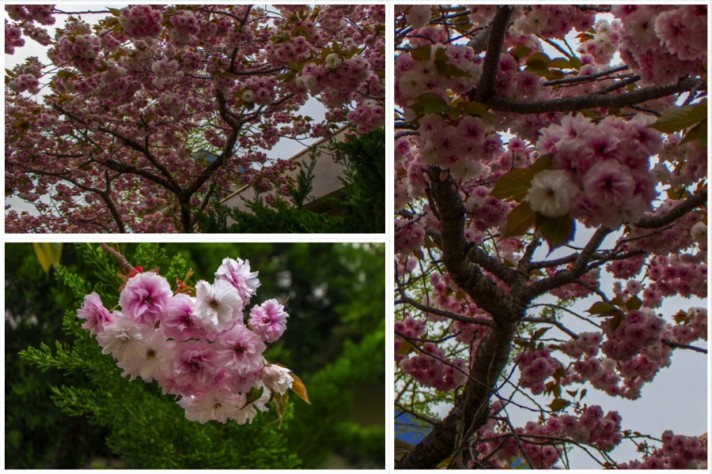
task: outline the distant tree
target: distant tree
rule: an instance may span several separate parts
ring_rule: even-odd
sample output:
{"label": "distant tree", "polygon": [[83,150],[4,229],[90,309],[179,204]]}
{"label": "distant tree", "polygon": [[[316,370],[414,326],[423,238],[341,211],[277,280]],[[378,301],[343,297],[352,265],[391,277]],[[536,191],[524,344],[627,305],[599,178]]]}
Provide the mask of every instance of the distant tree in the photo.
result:
{"label": "distant tree", "polygon": [[[324,136],[348,122],[359,134],[383,126],[384,70],[384,7],[379,5],[262,5],[133,5],[120,10],[109,8],[73,13],[58,5],[7,5],[10,20],[6,25],[6,54],[12,54],[30,38],[48,48],[49,65],[32,57],[6,73],[6,194],[34,204],[36,213],[7,210],[6,229],[16,232],[197,232],[195,212],[209,210],[212,197],[225,197],[238,177],[243,182],[260,181],[265,186],[280,188],[288,161],[267,159],[266,154],[282,137]],[[326,107],[326,119],[319,124],[303,114],[302,106],[312,97]],[[45,29],[63,18],[53,38]],[[94,18],[93,26],[83,19]]]}

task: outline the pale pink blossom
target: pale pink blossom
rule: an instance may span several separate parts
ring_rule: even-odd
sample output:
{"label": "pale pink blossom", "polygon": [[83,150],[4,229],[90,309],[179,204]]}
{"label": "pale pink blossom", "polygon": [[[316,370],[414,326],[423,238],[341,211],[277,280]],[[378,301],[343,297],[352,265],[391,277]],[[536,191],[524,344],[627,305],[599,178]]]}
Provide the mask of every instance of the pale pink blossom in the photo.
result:
{"label": "pale pink blossom", "polygon": [[89,330],[91,334],[95,335],[103,331],[104,327],[112,322],[113,318],[107,309],[103,305],[100,297],[95,291],[90,294],[85,296],[85,298],[81,308],[77,312],[77,317],[86,320],[82,326],[82,327]]}
{"label": "pale pink blossom", "polygon": [[225,258],[215,274],[217,280],[222,280],[226,281],[236,288],[244,305],[248,304],[251,298],[255,293],[260,284],[258,277],[258,272],[251,272],[250,267],[249,260]]}
{"label": "pale pink blossom", "polygon": [[212,285],[202,280],[196,284],[196,299],[195,316],[206,329],[215,332],[223,330],[231,325],[235,321],[241,322],[241,311],[243,306],[243,302],[236,289],[226,281],[218,280]]}
{"label": "pale pink blossom", "polygon": [[125,286],[121,293],[119,302],[121,306],[123,314],[129,317],[134,318],[148,325],[153,325],[158,322],[165,311],[165,307],[172,294],[170,287],[166,279],[153,272],[145,272],[143,273],[138,273],[127,281]]}
{"label": "pale pink blossom", "polygon": [[558,217],[568,214],[572,201],[579,189],[571,181],[567,172],[562,170],[545,170],[536,174],[532,180],[530,189],[525,199],[529,204],[531,209],[547,217]]}
{"label": "pale pink blossom", "polygon": [[249,324],[250,328],[266,342],[273,342],[280,338],[286,329],[286,322],[288,315],[284,310],[284,306],[274,299],[270,299],[258,306],[253,307],[250,313]]}

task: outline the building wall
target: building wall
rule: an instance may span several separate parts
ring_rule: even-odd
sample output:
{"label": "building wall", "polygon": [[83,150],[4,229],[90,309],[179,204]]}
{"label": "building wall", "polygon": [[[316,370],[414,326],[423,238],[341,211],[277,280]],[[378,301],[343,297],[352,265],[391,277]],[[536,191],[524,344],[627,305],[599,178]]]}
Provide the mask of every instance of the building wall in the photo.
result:
{"label": "building wall", "polygon": [[[314,176],[312,194],[306,199],[306,206],[315,205],[320,198],[337,193],[344,187],[340,179],[343,175],[343,165],[335,160],[332,153],[325,149],[328,145],[328,139],[323,139],[315,144],[290,158],[294,162],[298,165],[297,169],[286,173],[291,177],[296,177],[300,168],[309,166],[311,159],[311,150],[316,146],[319,150],[316,156],[316,164],[314,168]],[[246,203],[255,199],[255,190],[250,186],[242,186],[231,195],[222,201],[224,205],[235,207],[243,211],[249,210]],[[347,128],[343,128],[334,135],[334,141],[343,141],[346,135]],[[262,194],[262,196],[273,195],[276,191],[270,191]]]}

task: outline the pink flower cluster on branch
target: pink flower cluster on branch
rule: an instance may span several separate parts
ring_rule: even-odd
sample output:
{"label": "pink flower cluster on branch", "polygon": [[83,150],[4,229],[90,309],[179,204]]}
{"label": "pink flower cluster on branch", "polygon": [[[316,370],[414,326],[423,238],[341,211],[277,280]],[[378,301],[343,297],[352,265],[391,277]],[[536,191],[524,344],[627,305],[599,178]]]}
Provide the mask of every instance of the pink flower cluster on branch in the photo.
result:
{"label": "pink flower cluster on branch", "polygon": [[285,331],[288,315],[274,298],[252,307],[247,318],[244,312],[259,285],[258,272],[252,272],[248,260],[226,258],[218,269],[212,284],[202,280],[197,282],[195,296],[172,291],[166,279],[154,272],[139,272],[129,278],[120,293],[118,310],[110,311],[104,307],[98,293],[88,294],[76,315],[85,322],[81,325],[94,335],[104,354],[111,354],[124,376],[158,382],[163,392],[175,396],[188,419],[202,423],[213,420],[224,423],[229,420],[242,424],[251,422],[259,411],[267,411],[270,400],[275,396],[281,396],[298,381],[289,369],[267,362],[263,356],[267,344],[277,341]]}

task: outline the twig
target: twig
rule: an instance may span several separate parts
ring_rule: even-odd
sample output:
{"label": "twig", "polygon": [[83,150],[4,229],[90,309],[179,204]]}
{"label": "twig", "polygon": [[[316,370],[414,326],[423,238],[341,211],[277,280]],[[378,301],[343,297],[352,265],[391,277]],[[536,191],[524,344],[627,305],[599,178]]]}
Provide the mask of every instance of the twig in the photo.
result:
{"label": "twig", "polygon": [[661,342],[662,342],[670,347],[675,348],[680,348],[692,350],[697,352],[706,354],[708,353],[707,349],[682,343],[678,343],[668,339],[662,339]]}
{"label": "twig", "polygon": [[119,266],[122,272],[127,275],[134,269],[134,266],[130,264],[124,256],[117,250],[113,248],[107,244],[102,242],[98,244],[102,249],[111,255]]}

